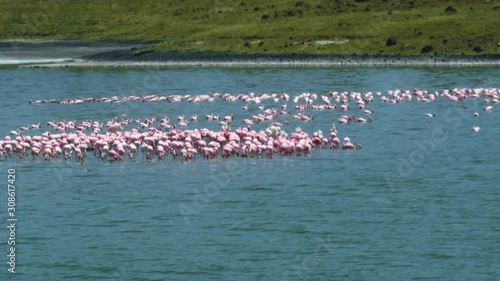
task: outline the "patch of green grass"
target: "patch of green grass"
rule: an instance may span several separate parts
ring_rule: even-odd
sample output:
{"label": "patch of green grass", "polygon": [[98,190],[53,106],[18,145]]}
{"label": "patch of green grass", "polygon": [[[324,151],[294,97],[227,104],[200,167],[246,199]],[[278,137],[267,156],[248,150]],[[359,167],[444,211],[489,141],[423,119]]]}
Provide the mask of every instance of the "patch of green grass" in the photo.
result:
{"label": "patch of green grass", "polygon": [[[0,0],[0,39],[21,38],[45,39],[52,38],[78,38],[91,41],[112,40],[128,40],[154,42],[146,49],[158,51],[215,51],[254,54],[260,53],[277,54],[355,54],[418,55],[426,45],[432,46],[431,55],[438,54],[499,54],[500,48],[496,46],[500,39],[500,25],[497,18],[500,13],[500,0],[479,1],[472,4],[468,1],[407,0],[403,1],[383,0],[364,1],[360,0],[276,0],[272,1],[216,0],[199,1],[191,0],[144,0],[140,1],[122,0],[18,0]],[[397,45],[386,47],[386,40],[392,36],[397,37]],[[456,9],[457,13],[444,13],[449,5]]]}

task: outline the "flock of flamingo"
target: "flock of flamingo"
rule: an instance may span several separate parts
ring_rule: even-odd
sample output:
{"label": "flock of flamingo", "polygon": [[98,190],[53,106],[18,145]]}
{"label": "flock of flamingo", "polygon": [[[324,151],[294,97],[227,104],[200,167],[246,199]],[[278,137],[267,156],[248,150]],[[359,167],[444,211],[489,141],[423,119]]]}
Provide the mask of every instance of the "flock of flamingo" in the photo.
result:
{"label": "flock of flamingo", "polygon": [[[242,110],[249,111],[249,104],[255,104],[259,113],[247,119],[242,119],[237,129],[232,129],[237,121],[233,114],[222,116],[214,114],[206,114],[205,121],[217,121],[220,129],[192,128],[193,124],[198,122],[198,115],[187,118],[178,115],[176,122],[167,117],[161,118],[132,119],[124,115],[105,122],[88,120],[82,121],[50,121],[43,125],[49,129],[40,135],[34,135],[29,133],[43,128],[42,123],[32,124],[12,131],[0,141],[0,158],[13,157],[22,158],[31,157],[49,162],[55,159],[75,160],[85,162],[90,153],[103,160],[118,161],[128,157],[133,162],[139,154],[149,161],[166,159],[170,154],[173,159],[192,160],[198,156],[208,159],[223,157],[250,157],[297,156],[310,154],[312,150],[324,148],[352,150],[362,148],[362,144],[354,144],[347,136],[340,141],[335,122],[327,135],[319,129],[308,135],[299,126],[287,132],[284,128],[290,123],[286,120],[280,122],[279,117],[289,115],[304,122],[314,122],[314,115],[306,114],[307,110],[339,110],[345,112],[337,120],[338,124],[374,122],[370,116],[376,112],[366,106],[376,100],[387,103],[422,102],[434,102],[439,99],[444,99],[454,102],[459,102],[470,98],[484,99],[483,111],[492,111],[494,104],[500,103],[500,88],[457,88],[431,92],[417,89],[411,90],[389,90],[385,96],[380,92],[331,92],[326,95],[303,93],[292,96],[286,93],[236,94],[177,95],[119,96],[98,98],[94,97],[85,98],[44,100],[29,100],[28,104],[78,104],[94,102],[114,103],[133,102],[214,102],[217,98],[227,102],[244,102]],[[252,126],[267,121],[265,129],[257,130]],[[265,108],[264,103],[268,100],[273,101],[276,107]],[[367,118],[346,113],[355,110]],[[423,116],[435,117],[437,113],[428,113]],[[473,132],[479,132],[480,128],[474,125]],[[473,116],[478,117],[479,113],[474,111]]]}

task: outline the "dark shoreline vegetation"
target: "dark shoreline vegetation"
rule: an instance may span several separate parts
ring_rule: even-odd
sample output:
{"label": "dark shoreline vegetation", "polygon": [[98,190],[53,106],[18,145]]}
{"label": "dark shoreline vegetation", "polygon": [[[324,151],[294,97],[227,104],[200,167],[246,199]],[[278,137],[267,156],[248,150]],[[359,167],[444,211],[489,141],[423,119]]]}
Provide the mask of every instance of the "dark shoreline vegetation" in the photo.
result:
{"label": "dark shoreline vegetation", "polygon": [[[497,58],[500,51],[500,28],[498,22],[500,4],[499,0],[488,0],[472,3],[464,1],[404,0],[400,1],[378,0],[369,1],[361,0],[312,0],[238,1],[226,0],[198,1],[191,0],[95,1],[73,0],[23,1],[3,0],[0,15],[0,39],[78,39],[91,42],[107,41],[130,42],[144,42],[144,46],[129,53],[119,53],[115,55],[130,60],[142,59],[147,60],[170,59],[174,54],[176,59],[221,59],[300,58],[306,59],[345,56],[356,58],[376,57],[381,58],[399,56],[411,58],[418,56],[453,60],[457,58],[488,60],[490,54]],[[109,58],[114,55],[108,53],[100,56]]]}
{"label": "dark shoreline vegetation", "polygon": [[459,64],[467,62],[472,63],[477,63],[500,62],[500,54],[470,56],[462,55],[442,55],[432,56],[414,55],[410,56],[388,55],[357,55],[299,54],[247,54],[220,52],[202,51],[186,52],[171,51],[167,52],[159,52],[149,51],[137,53],[134,47],[131,51],[114,51],[85,56],[80,58],[93,61],[142,62],[160,62],[165,61],[188,62],[245,62],[254,61],[283,63],[290,62],[316,62],[320,63],[337,62],[360,63],[370,61],[379,64],[384,62],[390,64],[422,62],[426,64],[438,63],[455,63]]}

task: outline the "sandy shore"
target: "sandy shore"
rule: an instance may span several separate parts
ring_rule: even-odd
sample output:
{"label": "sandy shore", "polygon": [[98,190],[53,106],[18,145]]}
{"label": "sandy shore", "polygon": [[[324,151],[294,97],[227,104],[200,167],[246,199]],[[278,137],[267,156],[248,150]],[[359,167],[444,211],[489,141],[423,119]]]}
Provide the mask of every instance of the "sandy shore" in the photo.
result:
{"label": "sandy shore", "polygon": [[295,54],[279,55],[269,55],[265,54],[249,55],[206,52],[181,53],[177,52],[160,53],[148,52],[138,52],[139,48],[143,46],[139,43],[118,43],[114,42],[96,43],[81,42],[77,40],[53,40],[41,41],[5,40],[0,42],[0,64],[13,64],[25,67],[149,67],[153,66],[162,67],[309,67],[343,67],[372,66],[441,66],[451,67],[474,66],[500,66],[500,55],[458,56],[432,56],[428,55],[416,56],[392,56],[388,55],[380,56],[336,55],[299,55]]}

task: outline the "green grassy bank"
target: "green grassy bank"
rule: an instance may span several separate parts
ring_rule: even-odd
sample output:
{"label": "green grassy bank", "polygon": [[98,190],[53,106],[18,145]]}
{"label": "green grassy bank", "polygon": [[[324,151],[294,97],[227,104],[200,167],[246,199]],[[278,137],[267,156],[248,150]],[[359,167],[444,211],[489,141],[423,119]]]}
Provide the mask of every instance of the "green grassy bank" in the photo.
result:
{"label": "green grassy bank", "polygon": [[[140,1],[120,0],[0,0],[0,39],[23,38],[28,39],[75,38],[92,41],[111,40],[125,40],[154,42],[147,48],[157,51],[209,51],[242,53],[287,54],[350,54],[417,55],[423,52],[433,55],[439,54],[458,55],[500,54],[500,20],[500,0],[471,1],[415,0],[329,0],[256,0],[213,0],[209,1],[191,0],[144,0]],[[393,45],[387,45],[388,37],[394,37]],[[445,12],[450,5],[456,10]]]}

